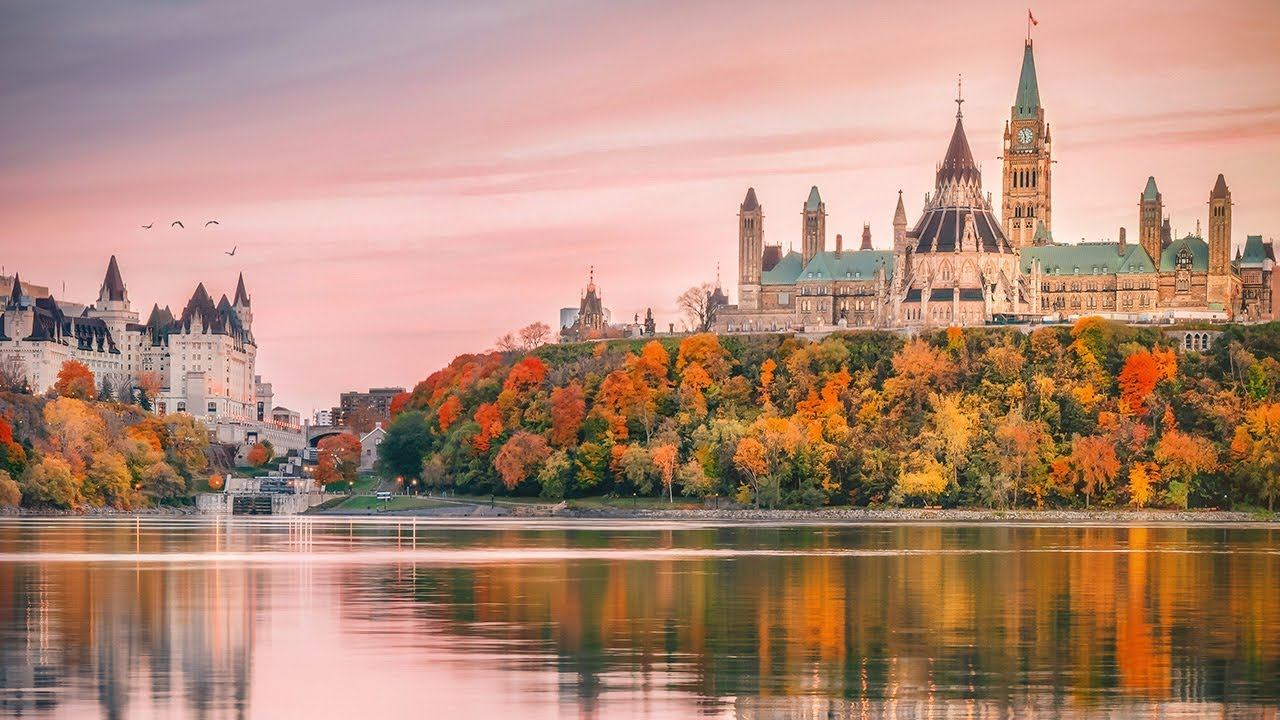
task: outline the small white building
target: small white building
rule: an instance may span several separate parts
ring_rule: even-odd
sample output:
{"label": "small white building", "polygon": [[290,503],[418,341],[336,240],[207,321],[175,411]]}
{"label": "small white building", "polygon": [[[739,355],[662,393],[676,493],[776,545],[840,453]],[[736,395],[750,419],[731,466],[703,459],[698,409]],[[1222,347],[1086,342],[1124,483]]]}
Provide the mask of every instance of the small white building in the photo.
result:
{"label": "small white building", "polygon": [[378,453],[377,449],[387,434],[381,422],[377,422],[373,430],[361,437],[361,455],[359,471],[366,472],[373,469],[378,459]]}

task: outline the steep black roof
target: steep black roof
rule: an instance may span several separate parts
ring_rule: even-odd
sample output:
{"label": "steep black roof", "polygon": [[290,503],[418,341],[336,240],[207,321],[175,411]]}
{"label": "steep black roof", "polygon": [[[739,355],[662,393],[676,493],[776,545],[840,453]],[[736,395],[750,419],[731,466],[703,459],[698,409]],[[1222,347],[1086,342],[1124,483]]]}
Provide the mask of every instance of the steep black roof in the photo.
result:
{"label": "steep black roof", "polygon": [[101,294],[106,300],[113,301],[121,301],[125,300],[125,289],[116,258],[113,254],[110,259],[108,268],[103,282]]}

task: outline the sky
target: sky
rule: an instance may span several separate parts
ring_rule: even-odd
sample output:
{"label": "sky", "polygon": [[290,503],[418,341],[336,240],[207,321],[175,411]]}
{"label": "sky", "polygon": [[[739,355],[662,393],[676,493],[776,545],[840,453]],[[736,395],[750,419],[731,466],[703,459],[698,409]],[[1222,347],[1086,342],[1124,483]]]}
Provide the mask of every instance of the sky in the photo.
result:
{"label": "sky", "polygon": [[[132,302],[144,316],[154,301],[180,311],[198,283],[230,296],[242,271],[253,301],[259,372],[274,384],[277,402],[305,413],[334,405],[342,390],[413,384],[461,353],[486,350],[500,334],[540,319],[555,327],[559,307],[577,306],[590,266],[615,320],[653,309],[660,326],[679,321],[674,300],[684,288],[720,277],[736,300],[737,207],[753,185],[765,210],[765,241],[798,246],[801,208],[811,185],[819,186],[828,211],[828,245],[839,232],[854,240],[869,221],[876,248],[888,248],[898,189],[914,224],[954,126],[957,75],[963,76],[967,136],[998,208],[1001,136],[1014,97],[1027,29],[1025,3],[700,0],[275,0],[106,1],[8,0],[0,15],[0,266],[75,302],[94,300],[110,255],[117,255]],[[1154,174],[1177,232],[1194,231],[1218,172],[1224,173],[1233,194],[1233,243],[1280,230],[1280,4],[1274,0],[1126,2],[1082,0],[1036,6],[1033,36],[1041,98],[1054,140],[1053,232],[1059,241],[1116,239],[1121,225],[1136,235],[1138,196]]]}

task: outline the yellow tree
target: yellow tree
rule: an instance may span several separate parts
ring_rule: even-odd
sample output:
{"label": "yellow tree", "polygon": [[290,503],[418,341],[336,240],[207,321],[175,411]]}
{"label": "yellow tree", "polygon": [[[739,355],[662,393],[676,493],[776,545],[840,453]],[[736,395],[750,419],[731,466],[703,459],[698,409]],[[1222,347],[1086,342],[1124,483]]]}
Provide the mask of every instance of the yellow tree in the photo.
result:
{"label": "yellow tree", "polygon": [[1147,463],[1137,462],[1130,468],[1128,479],[1129,483],[1130,503],[1137,507],[1143,507],[1149,502],[1152,494],[1152,487],[1158,477],[1155,473],[1155,469]]}
{"label": "yellow tree", "polygon": [[1237,427],[1231,445],[1231,456],[1239,463],[1238,472],[1248,481],[1256,487],[1261,496],[1267,498],[1269,510],[1274,510],[1274,501],[1280,494],[1280,403],[1265,403],[1247,412],[1243,423]]}
{"label": "yellow tree", "polygon": [[956,483],[958,476],[958,465],[962,463],[966,457],[977,431],[978,414],[963,394],[958,392],[944,395],[935,393],[931,397],[933,412],[929,418],[931,436],[940,444],[949,469],[948,475],[952,483]]}
{"label": "yellow tree", "polygon": [[932,504],[946,489],[950,480],[951,472],[929,453],[917,453],[911,457],[907,466],[899,479],[894,491],[891,495],[891,501],[900,504],[907,498],[916,497],[923,499],[926,504]]}
{"label": "yellow tree", "polygon": [[[746,479],[753,505],[758,506],[762,480],[766,479],[768,468],[764,445],[752,437],[747,437],[740,440],[733,458],[734,465]],[[739,496],[744,495],[740,491]]]}
{"label": "yellow tree", "polygon": [[1218,462],[1217,451],[1209,440],[1184,433],[1174,428],[1166,430],[1155,449],[1154,458],[1159,465],[1162,477],[1170,479],[1169,490],[1170,500],[1182,508],[1186,508],[1193,478],[1197,475],[1211,472],[1217,468]]}

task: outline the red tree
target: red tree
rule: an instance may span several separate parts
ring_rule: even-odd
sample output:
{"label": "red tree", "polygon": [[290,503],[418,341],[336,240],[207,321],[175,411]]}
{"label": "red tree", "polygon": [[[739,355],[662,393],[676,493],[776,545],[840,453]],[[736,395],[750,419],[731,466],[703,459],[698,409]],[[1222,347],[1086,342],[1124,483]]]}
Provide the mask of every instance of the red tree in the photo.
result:
{"label": "red tree", "polygon": [[85,400],[93,400],[96,396],[96,387],[94,374],[86,365],[74,360],[67,360],[62,365],[57,377],[54,389],[60,396]]}
{"label": "red tree", "polygon": [[437,418],[441,433],[447,432],[448,429],[459,416],[461,412],[461,403],[456,396],[450,396],[439,408],[437,412]]}
{"label": "red tree", "polygon": [[494,466],[501,476],[507,489],[512,489],[529,477],[548,456],[550,452],[546,439],[542,436],[525,431],[518,431],[501,448],[494,460]]}
{"label": "red tree", "polygon": [[585,416],[585,395],[583,389],[576,381],[566,386],[555,388],[550,395],[552,420],[551,439],[552,443],[559,447],[567,447],[575,444]]}
{"label": "red tree", "polygon": [[353,482],[356,478],[362,450],[361,441],[349,432],[323,438],[318,444],[317,466],[314,475],[316,484],[322,486],[337,482]]}
{"label": "red tree", "polygon": [[479,426],[479,431],[472,439],[473,447],[479,452],[487,452],[490,448],[492,440],[498,437],[503,432],[503,427],[500,413],[496,405],[492,403],[484,403],[477,410],[473,417]]}

